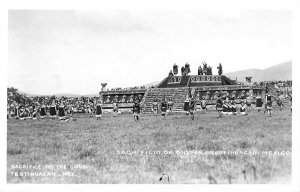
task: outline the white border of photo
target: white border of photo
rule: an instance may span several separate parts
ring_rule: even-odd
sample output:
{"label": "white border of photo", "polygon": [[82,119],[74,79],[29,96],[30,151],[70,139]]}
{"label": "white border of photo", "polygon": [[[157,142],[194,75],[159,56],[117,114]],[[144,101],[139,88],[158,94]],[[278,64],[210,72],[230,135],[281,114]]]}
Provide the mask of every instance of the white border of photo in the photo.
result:
{"label": "white border of photo", "polygon": [[215,0],[211,1],[205,0],[187,0],[183,1],[173,0],[153,0],[149,1],[139,0],[114,0],[110,1],[98,0],[69,0],[8,0],[0,2],[1,16],[0,14],[1,24],[1,52],[0,56],[1,60],[0,68],[1,72],[0,78],[1,88],[1,131],[0,133],[2,142],[1,146],[0,177],[0,191],[73,191],[99,191],[118,190],[122,191],[126,190],[135,191],[180,191],[184,190],[211,191],[265,191],[300,191],[299,181],[300,179],[299,175],[300,171],[299,160],[299,126],[299,112],[299,108],[293,107],[293,151],[292,161],[293,169],[293,180],[291,184],[279,184],[273,185],[269,184],[261,185],[205,185],[201,184],[197,185],[125,185],[102,185],[86,184],[82,185],[66,184],[11,184],[7,184],[6,180],[7,170],[6,156],[7,152],[6,135],[7,131],[6,112],[6,104],[7,74],[6,74],[8,62],[7,53],[8,39],[7,31],[8,19],[7,14],[9,9],[33,9],[37,10],[42,9],[65,9],[108,10],[118,10],[122,9],[129,10],[135,9],[140,10],[195,10],[218,11],[243,10],[289,10],[293,11],[293,56],[292,60],[293,72],[293,106],[299,106],[299,77],[300,79],[299,71],[299,46],[300,42],[299,36],[300,32],[299,28],[300,18],[299,10],[300,6],[296,1],[283,1],[275,0],[271,1],[251,0],[244,1],[220,0]]}

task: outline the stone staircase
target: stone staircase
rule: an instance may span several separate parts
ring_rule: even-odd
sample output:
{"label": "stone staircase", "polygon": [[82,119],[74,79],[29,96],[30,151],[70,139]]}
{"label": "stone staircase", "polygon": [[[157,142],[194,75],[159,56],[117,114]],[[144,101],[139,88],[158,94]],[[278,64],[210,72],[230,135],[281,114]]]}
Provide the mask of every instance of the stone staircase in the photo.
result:
{"label": "stone staircase", "polygon": [[222,84],[233,85],[237,83],[235,83],[229,78],[223,75],[222,75],[221,79],[222,77]]}
{"label": "stone staircase", "polygon": [[141,106],[143,106],[146,100],[148,94],[150,90],[150,88],[148,89],[147,90],[144,95],[141,102],[140,101]]}
{"label": "stone staircase", "polygon": [[277,96],[277,91],[275,87],[270,84],[267,85],[268,91],[269,93],[274,96]]}
{"label": "stone staircase", "polygon": [[[276,102],[279,98],[278,93],[277,95],[278,90],[272,85],[271,84],[267,85],[268,90],[271,95],[275,98],[275,103],[274,101],[275,106],[277,106],[277,102]],[[289,107],[290,105],[289,99],[288,98],[284,98],[282,101],[284,106]]]}
{"label": "stone staircase", "polygon": [[174,112],[183,111],[183,108],[184,102],[188,93],[189,88],[188,87],[185,87],[181,88],[162,88],[164,89],[158,88],[150,88],[144,98],[144,102],[142,105],[142,112],[145,113],[149,114],[153,113],[152,110],[152,104],[154,101],[154,99],[157,99],[158,106],[160,107],[160,104],[164,96],[168,102],[169,98],[172,98],[173,100],[173,110]]}
{"label": "stone staircase", "polygon": [[190,80],[190,76],[182,76],[182,78],[180,84],[182,86],[187,86]]}

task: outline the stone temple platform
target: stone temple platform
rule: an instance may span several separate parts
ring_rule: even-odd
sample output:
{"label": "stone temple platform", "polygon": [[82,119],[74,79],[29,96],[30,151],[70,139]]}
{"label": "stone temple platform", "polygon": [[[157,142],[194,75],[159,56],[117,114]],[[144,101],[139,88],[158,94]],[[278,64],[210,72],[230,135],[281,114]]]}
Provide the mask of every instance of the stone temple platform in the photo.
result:
{"label": "stone temple platform", "polygon": [[212,86],[231,85],[236,85],[237,83],[223,75],[187,75],[183,76],[177,76],[167,77],[162,81],[158,84],[157,88],[166,88],[185,87],[195,87]]}
{"label": "stone temple platform", "polygon": [[125,90],[116,90],[106,91],[102,90],[99,94],[102,99],[104,109],[111,109],[114,101],[118,104],[120,109],[129,110],[133,105],[135,98],[140,98],[143,113],[152,113],[152,104],[156,99],[159,105],[163,98],[167,100],[172,99],[174,106],[173,108],[174,112],[179,112],[183,111],[183,107],[184,101],[189,94],[192,94],[199,104],[201,99],[205,99],[208,105],[215,105],[218,93],[222,94],[226,93],[232,96],[234,95],[238,104],[239,100],[246,95],[254,96],[260,93],[264,97],[265,90],[262,86],[239,85],[233,80],[223,75],[186,75],[184,76],[174,76],[165,78],[154,88],[138,89],[140,88]]}

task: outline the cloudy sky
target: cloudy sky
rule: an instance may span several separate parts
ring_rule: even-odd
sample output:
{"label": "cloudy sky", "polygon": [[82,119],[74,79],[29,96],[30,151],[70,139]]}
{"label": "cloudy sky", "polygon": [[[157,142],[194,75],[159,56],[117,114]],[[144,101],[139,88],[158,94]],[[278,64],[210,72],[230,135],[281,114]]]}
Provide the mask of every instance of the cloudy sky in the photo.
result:
{"label": "cloudy sky", "polygon": [[100,89],[102,81],[108,83],[108,88],[135,86],[161,80],[168,74],[175,62],[181,67],[187,62],[191,65],[192,74],[196,74],[198,66],[204,61],[213,67],[213,73],[217,73],[217,64],[222,62],[224,73],[251,68],[263,69],[292,59],[292,46],[292,12],[276,10],[270,11],[257,10],[253,11],[149,11],[86,11],[46,10],[40,11],[32,10],[10,10],[8,17],[8,86],[13,86],[26,93],[43,94],[68,93],[83,94],[97,93]]}

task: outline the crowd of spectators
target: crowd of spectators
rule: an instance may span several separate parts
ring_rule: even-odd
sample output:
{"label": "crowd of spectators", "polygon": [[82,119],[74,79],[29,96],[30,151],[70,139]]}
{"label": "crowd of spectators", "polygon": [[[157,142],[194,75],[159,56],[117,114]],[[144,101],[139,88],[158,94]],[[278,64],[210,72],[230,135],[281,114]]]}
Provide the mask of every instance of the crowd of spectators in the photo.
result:
{"label": "crowd of spectators", "polygon": [[125,91],[130,90],[128,91],[132,90],[136,90],[145,89],[148,87],[144,86],[136,86],[134,87],[120,88],[119,87],[115,88],[108,89],[105,91]]}
{"label": "crowd of spectators", "polygon": [[291,80],[288,80],[284,81],[267,81],[255,82],[251,85],[258,85],[264,87],[272,88],[280,95],[290,95],[292,92],[292,82]]}
{"label": "crowd of spectators", "polygon": [[[87,113],[91,109],[95,107],[96,103],[99,99],[99,97],[68,97],[60,96],[62,97],[52,96],[27,96],[21,93],[15,88],[11,87],[12,88],[7,88],[7,111],[9,115],[15,113],[16,108],[34,108],[32,109],[39,108],[42,104],[49,108],[54,102],[57,106],[62,103],[67,108],[72,108],[73,113]],[[277,92],[278,96],[286,97],[291,96],[292,92],[292,83],[291,79],[286,81],[268,81],[254,82],[250,84],[254,85],[258,85],[266,88],[267,89],[272,89]],[[111,91],[115,91],[132,90],[146,89],[146,86],[142,86],[138,87],[120,88],[111,89]]]}
{"label": "crowd of spectators", "polygon": [[17,89],[13,88],[8,88],[7,91],[7,111],[8,115],[11,115],[16,114],[16,110],[22,108],[30,110],[34,110],[40,108],[41,105],[45,105],[48,110],[53,103],[58,106],[62,103],[63,103],[66,109],[71,108],[72,108],[72,112],[77,113],[88,113],[91,109],[95,108],[96,103],[99,99],[99,97],[68,97],[60,96],[62,97],[52,96],[26,96],[25,94],[19,93]]}

